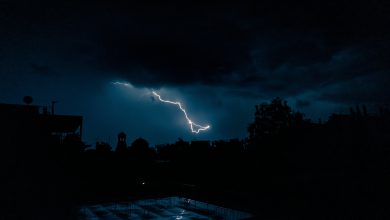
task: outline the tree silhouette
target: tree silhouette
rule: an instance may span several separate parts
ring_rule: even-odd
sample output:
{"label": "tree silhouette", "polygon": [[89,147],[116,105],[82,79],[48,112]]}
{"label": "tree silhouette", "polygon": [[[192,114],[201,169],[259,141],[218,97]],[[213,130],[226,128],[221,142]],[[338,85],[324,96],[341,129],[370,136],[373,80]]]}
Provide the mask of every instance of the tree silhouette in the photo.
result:
{"label": "tree silhouette", "polygon": [[256,142],[264,138],[274,136],[278,134],[283,130],[291,126],[293,116],[291,108],[287,105],[287,101],[281,99],[281,98],[277,97],[270,103],[263,103],[259,105],[256,105],[255,118],[254,122],[250,124],[248,128],[249,136],[249,142]]}

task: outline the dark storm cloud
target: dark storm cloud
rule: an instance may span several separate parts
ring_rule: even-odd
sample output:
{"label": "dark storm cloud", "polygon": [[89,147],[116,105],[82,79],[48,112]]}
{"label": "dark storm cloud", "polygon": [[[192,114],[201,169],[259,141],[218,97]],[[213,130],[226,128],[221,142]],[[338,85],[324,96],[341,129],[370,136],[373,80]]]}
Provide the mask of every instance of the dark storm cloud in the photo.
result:
{"label": "dark storm cloud", "polygon": [[[380,83],[389,81],[390,9],[388,1],[341,1],[248,1],[198,2],[166,1],[155,3],[144,1],[120,1],[100,3],[83,1],[3,1],[0,13],[1,36],[0,59],[6,60],[5,66],[13,65],[12,59],[28,65],[30,71],[40,74],[71,76],[82,74],[90,76],[127,80],[137,87],[179,87],[204,85],[223,90],[227,95],[258,100],[270,99],[277,96],[304,100],[314,105],[313,99],[336,103],[375,100],[387,100],[388,88]],[[8,67],[3,69],[3,73],[11,72]],[[305,106],[297,101],[297,106]]]}
{"label": "dark storm cloud", "polygon": [[[152,11],[148,14],[136,16],[137,22],[115,27],[106,32],[103,37],[105,53],[102,58],[104,67],[127,74],[131,81],[142,84],[189,84],[199,82],[209,84],[218,84],[222,82],[226,74],[235,71],[239,71],[242,65],[250,65],[249,51],[251,46],[252,37],[248,31],[233,22],[227,21],[226,14],[221,14],[221,17],[215,17],[213,10],[209,11],[201,8],[197,11],[191,8],[167,9],[163,8],[156,12]],[[145,68],[150,75],[142,77],[132,75],[133,70],[138,71]],[[118,20],[119,24],[123,22]]]}
{"label": "dark storm cloud", "polygon": [[301,108],[305,107],[310,106],[311,103],[309,102],[311,101],[303,100],[298,99],[296,102],[296,106],[299,108]]}
{"label": "dark storm cloud", "polygon": [[372,74],[354,78],[354,79],[334,84],[324,89],[320,96],[321,99],[335,102],[340,103],[356,104],[360,103],[373,104],[386,104],[390,103],[390,93],[388,87],[390,81],[389,72],[380,72],[376,73],[372,73]]}
{"label": "dark storm cloud", "polygon": [[[387,45],[382,45],[382,47],[372,45],[368,46],[359,46],[346,48],[332,55],[329,59],[305,64],[292,64],[288,63],[282,64],[275,69],[271,70],[264,68],[260,71],[265,80],[259,82],[259,87],[263,88],[267,91],[274,92],[282,91],[282,93],[293,95],[310,90],[320,90],[324,87],[335,84],[344,83],[348,81],[352,81],[356,78],[367,76],[368,78],[378,72],[382,72],[384,78],[388,77],[388,64],[385,60],[390,57],[390,53],[386,49]],[[353,87],[350,89],[359,89],[359,87]]]}
{"label": "dark storm cloud", "polygon": [[31,64],[31,67],[34,72],[40,75],[45,76],[49,76],[51,73],[52,72],[49,67],[37,64]]}
{"label": "dark storm cloud", "polygon": [[[175,1],[161,3],[123,1],[100,4],[80,1],[55,2],[47,1],[19,3],[15,0],[2,10],[2,23],[9,32],[28,34],[30,38],[45,39],[58,38],[57,43],[63,43],[65,48],[59,48],[65,58],[79,57],[90,60],[83,65],[94,64],[89,68],[97,68],[109,74],[113,72],[120,74],[136,85],[146,85],[151,86],[200,83],[207,84],[253,84],[261,86],[271,92],[283,90],[287,87],[283,82],[292,81],[305,88],[307,83],[320,83],[329,72],[324,72],[322,68],[333,69],[330,74],[338,74],[335,78],[343,80],[356,73],[352,70],[357,66],[364,68],[387,68],[388,51],[370,43],[380,41],[384,45],[389,43],[389,7],[385,1],[376,1],[369,3],[361,1],[344,1],[335,2],[327,1],[304,1],[299,3],[288,1],[232,1],[199,3],[195,2],[191,4]],[[344,67],[350,70],[339,69],[330,62],[339,52],[364,46],[352,56],[370,56],[371,59],[363,59],[356,65]],[[298,79],[302,76],[305,80]]]}
{"label": "dark storm cloud", "polygon": [[[259,93],[284,96],[298,95],[309,90],[317,90],[321,93],[322,87],[332,84],[352,85],[344,82],[380,71],[387,71],[389,54],[389,33],[386,28],[389,23],[385,2],[370,3],[341,1],[336,3],[322,1],[314,3],[308,1],[303,6],[281,1],[274,3],[245,2],[228,5],[209,4],[198,7],[170,5],[158,8],[150,8],[141,4],[142,11],[128,16],[126,11],[113,18],[115,25],[105,30],[102,39],[104,52],[99,58],[104,70],[119,72],[130,81],[139,86],[149,86],[193,84],[197,83],[235,87],[250,88],[251,92],[239,90],[241,94],[252,93],[254,88]],[[359,89],[351,86],[350,90]]]}

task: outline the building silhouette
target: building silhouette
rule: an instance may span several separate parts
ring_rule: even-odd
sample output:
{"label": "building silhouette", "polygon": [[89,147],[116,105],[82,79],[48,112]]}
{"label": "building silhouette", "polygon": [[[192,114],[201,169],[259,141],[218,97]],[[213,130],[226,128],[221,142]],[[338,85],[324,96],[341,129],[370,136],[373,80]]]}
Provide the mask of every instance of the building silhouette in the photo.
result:
{"label": "building silhouette", "polygon": [[118,140],[116,150],[117,153],[125,153],[127,150],[127,146],[126,139],[127,135],[123,132],[120,132],[117,137],[118,137]]}
{"label": "building silhouette", "polygon": [[[0,104],[0,140],[1,152],[0,167],[2,175],[2,187],[0,192],[2,196],[2,204],[8,204],[4,208],[7,215],[4,219],[13,219],[15,207],[18,207],[30,216],[44,216],[48,213],[57,211],[56,202],[61,202],[61,207],[68,207],[72,198],[72,192],[76,191],[76,186],[71,183],[75,182],[75,176],[80,164],[77,159],[81,154],[85,147],[82,140],[83,117],[70,115],[56,115],[48,111],[46,106],[31,105],[32,99],[25,99],[25,105],[11,104]],[[18,213],[19,219],[26,219],[25,213]]]}
{"label": "building silhouette", "polygon": [[9,145],[13,145],[18,143],[35,142],[53,144],[62,144],[67,136],[75,137],[81,141],[82,140],[83,116],[63,115],[55,115],[48,112],[47,107],[35,105],[2,104],[0,104],[0,119],[2,123],[0,125],[0,136],[2,141]]}

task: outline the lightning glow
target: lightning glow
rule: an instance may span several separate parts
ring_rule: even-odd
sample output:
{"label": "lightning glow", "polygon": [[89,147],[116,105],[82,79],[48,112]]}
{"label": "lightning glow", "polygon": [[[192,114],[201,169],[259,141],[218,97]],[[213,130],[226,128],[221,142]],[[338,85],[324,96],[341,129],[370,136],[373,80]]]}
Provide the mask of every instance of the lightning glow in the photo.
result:
{"label": "lightning glow", "polygon": [[[176,101],[177,102],[162,99],[160,95],[155,91],[152,91],[152,93],[156,98],[157,96],[158,100],[164,103],[172,104],[178,106],[179,108],[183,113],[187,122],[188,123],[192,133],[194,133],[198,134],[199,132],[208,130],[210,127],[210,125],[202,126],[194,122],[189,118],[187,113],[185,109],[183,107],[181,103]],[[118,85],[122,85],[130,88],[134,88],[133,87],[130,83],[124,82],[112,82],[112,84]]]}
{"label": "lightning glow", "polygon": [[112,82],[112,84],[117,85],[122,85],[128,87],[133,88],[133,87],[130,83],[122,82]]}

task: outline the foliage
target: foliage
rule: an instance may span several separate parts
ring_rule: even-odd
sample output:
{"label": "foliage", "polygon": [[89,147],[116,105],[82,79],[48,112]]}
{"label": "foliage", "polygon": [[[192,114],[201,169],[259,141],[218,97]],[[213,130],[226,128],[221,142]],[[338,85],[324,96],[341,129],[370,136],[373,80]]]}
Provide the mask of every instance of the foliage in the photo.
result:
{"label": "foliage", "polygon": [[248,128],[249,136],[249,141],[257,141],[264,138],[277,135],[283,130],[291,126],[293,116],[291,108],[287,105],[287,101],[281,99],[281,98],[277,97],[270,103],[263,103],[259,105],[256,105],[255,118],[254,122],[250,124]]}

